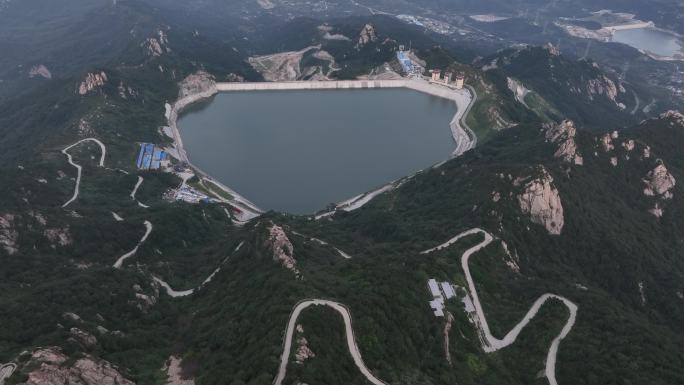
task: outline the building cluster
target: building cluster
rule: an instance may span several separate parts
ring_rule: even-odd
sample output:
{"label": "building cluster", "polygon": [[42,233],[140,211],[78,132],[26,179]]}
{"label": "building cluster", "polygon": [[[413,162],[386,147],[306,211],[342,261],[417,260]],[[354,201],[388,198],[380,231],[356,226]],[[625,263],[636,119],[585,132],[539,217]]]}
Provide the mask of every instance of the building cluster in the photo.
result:
{"label": "building cluster", "polygon": [[408,53],[403,45],[400,45],[399,50],[397,53],[397,58],[402,67],[403,71],[409,76],[413,75],[417,76],[421,76],[425,69],[418,63],[417,63],[410,58]]}
{"label": "building cluster", "polygon": [[206,195],[201,193],[193,188],[188,186],[183,186],[176,190],[174,195],[174,199],[178,201],[182,201],[193,204],[196,204],[201,202],[206,203],[211,203],[213,200]]}
{"label": "building cluster", "polygon": [[433,297],[433,298],[429,303],[436,317],[443,317],[444,315],[445,300],[449,299],[456,296],[456,293],[452,285],[448,282],[443,282],[439,283],[434,279],[429,279],[428,282],[428,287]]}
{"label": "building cluster", "polygon": [[168,166],[169,160],[168,156],[164,150],[150,143],[141,143],[137,161],[137,168],[143,170],[156,170],[163,166]]}
{"label": "building cluster", "polygon": [[442,71],[438,69],[430,70],[431,77],[431,81],[455,86],[456,89],[463,89],[465,80],[465,76],[464,73],[458,73],[454,74],[450,72],[445,72],[442,79]]}

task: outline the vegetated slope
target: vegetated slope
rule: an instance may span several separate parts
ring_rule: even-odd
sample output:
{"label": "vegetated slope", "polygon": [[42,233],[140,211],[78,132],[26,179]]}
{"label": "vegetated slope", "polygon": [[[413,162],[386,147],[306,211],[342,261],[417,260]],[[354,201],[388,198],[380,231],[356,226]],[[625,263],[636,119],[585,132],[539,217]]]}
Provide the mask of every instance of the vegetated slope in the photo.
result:
{"label": "vegetated slope", "polygon": [[[163,123],[164,103],[177,97],[179,80],[200,69],[207,69],[217,78],[260,78],[228,44],[153,17],[150,33],[130,42],[120,58],[97,68],[84,68],[79,76],[50,82],[31,104],[28,98],[3,104],[7,140],[1,144],[8,152],[0,176],[0,263],[0,363],[17,359],[21,366],[9,383],[22,383],[38,366],[19,353],[40,346],[60,345],[73,360],[86,353],[113,362],[124,376],[141,384],[165,383],[160,369],[171,354],[182,356],[185,374],[200,384],[232,383],[271,384],[278,369],[284,329],[293,306],[304,298],[330,298],[348,305],[353,317],[354,332],[366,363],[376,376],[391,383],[529,384],[546,382],[539,377],[550,341],[560,332],[568,311],[557,303],[544,308],[509,349],[486,355],[460,301],[449,302],[447,308],[454,316],[449,349],[453,364],[446,363],[443,347],[444,320],[431,315],[426,279],[433,277],[463,285],[460,254],[479,239],[469,238],[432,257],[418,254],[473,226],[481,226],[507,242],[509,255],[499,241],[479,253],[471,265],[494,334],[500,336],[512,327],[541,293],[554,292],[572,299],[580,307],[577,322],[559,350],[557,374],[560,384],[591,383],[602,378],[653,384],[682,382],[682,301],[681,222],[682,198],[678,186],[666,191],[673,197],[644,195],[645,181],[661,160],[675,180],[684,179],[684,169],[678,151],[684,128],[676,114],[606,138],[608,126],[592,133],[580,130],[573,138],[583,166],[554,157],[562,144],[567,152],[568,130],[553,144],[538,119],[531,117],[495,136],[479,148],[436,169],[430,169],[358,210],[319,221],[271,213],[243,227],[233,225],[221,204],[191,205],[164,201],[161,194],[180,183],[174,175],[148,172],[137,196],[151,207],[144,209],[128,197],[137,180],[134,162],[137,141],[165,141],[157,130]],[[310,348],[321,356],[289,365],[291,382],[318,378],[332,384],[358,382],[358,372],[345,377],[330,375],[352,367],[347,357],[335,362],[328,354],[347,354],[336,319],[312,312],[313,325],[303,316],[305,334],[322,329],[316,322],[329,321],[329,333],[310,337]],[[518,198],[530,182],[549,174],[564,208],[562,234],[553,235],[523,212]],[[69,151],[84,171],[79,198],[65,210],[59,207],[72,195],[75,171],[59,150],[86,136],[96,136],[108,146],[105,167],[98,167],[99,146],[86,143]],[[162,278],[177,291],[198,288],[217,267],[222,267],[212,280],[190,297],[171,299],[152,277]],[[155,230],[119,271],[111,264],[138,244],[148,220]],[[80,85],[87,74],[107,73],[107,80],[80,95]],[[285,238],[272,236],[277,224]],[[316,348],[323,338],[331,345]],[[648,211],[662,209],[661,218]],[[352,256],[344,259],[335,247]]]}
{"label": "vegetated slope", "polygon": [[[614,74],[605,72],[596,64],[589,61],[569,59],[554,51],[553,47],[545,49],[540,47],[525,47],[523,48],[506,50],[493,57],[483,59],[481,64],[493,72],[502,71],[498,78],[516,80],[533,93],[538,95],[556,111],[561,111],[564,117],[575,120],[578,124],[593,128],[621,127],[639,122],[644,116],[642,111],[631,115],[635,101],[631,86],[623,82]],[[548,111],[550,106],[538,106],[539,102],[529,99],[530,107]],[[643,99],[651,99],[646,95],[642,95]]]}

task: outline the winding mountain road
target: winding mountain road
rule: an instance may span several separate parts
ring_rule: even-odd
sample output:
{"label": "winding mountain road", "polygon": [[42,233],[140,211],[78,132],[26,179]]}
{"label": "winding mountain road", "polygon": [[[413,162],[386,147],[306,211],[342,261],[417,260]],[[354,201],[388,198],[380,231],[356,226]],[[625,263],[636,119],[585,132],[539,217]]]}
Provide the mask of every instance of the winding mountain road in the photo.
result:
{"label": "winding mountain road", "polygon": [[75,167],[77,170],[77,175],[74,192],[72,197],[67,202],[62,205],[63,208],[66,207],[77,199],[79,192],[80,185],[82,173],[82,166],[74,162],[72,157],[68,150],[78,145],[87,141],[91,141],[99,145],[101,150],[101,155],[98,167],[104,167],[104,162],[106,155],[106,148],[104,144],[97,139],[93,138],[85,138],[65,148],[61,152],[67,156],[68,163]]}
{"label": "winding mountain road", "polygon": [[[176,290],[172,288],[169,284],[160,278],[155,276],[152,277],[154,281],[164,288],[166,292],[170,297],[175,298],[185,297],[193,294],[197,290],[201,289],[203,287],[207,284],[211,282],[214,277],[221,269],[230,256],[225,258],[217,268],[196,288],[192,289],[184,290]],[[240,249],[244,244],[244,240],[234,249],[233,254],[240,250]]]}
{"label": "winding mountain road", "polygon": [[552,342],[547,353],[545,368],[545,373],[550,385],[559,385],[556,379],[555,370],[558,349],[561,341],[568,335],[575,323],[578,307],[572,302],[564,297],[548,293],[544,294],[537,299],[520,322],[516,325],[501,340],[492,335],[475,286],[469,267],[469,260],[471,256],[491,243],[494,239],[489,233],[479,228],[475,228],[459,234],[437,247],[423,251],[421,254],[427,254],[447,248],[463,237],[480,233],[484,235],[483,241],[465,251],[461,258],[462,268],[465,274],[468,285],[468,290],[473,302],[477,319],[478,331],[482,339],[485,352],[494,352],[504,348],[514,343],[521,332],[537,314],[540,308],[549,300],[553,299],[561,301],[569,310],[569,316],[567,321],[560,333]]}
{"label": "winding mountain road", "polygon": [[131,193],[130,194],[131,199],[134,200],[136,199],[136,194],[138,190],[142,183],[143,183],[144,179],[142,176],[138,176],[138,179]]}
{"label": "winding mountain road", "polygon": [[291,315],[286,331],[281,361],[278,373],[273,383],[275,385],[281,385],[286,375],[286,371],[292,346],[293,335],[298,317],[302,311],[311,306],[327,306],[335,310],[342,315],[345,325],[346,338],[348,349],[356,365],[366,379],[374,385],[388,385],[387,383],[374,376],[366,366],[363,360],[354,336],[351,319],[351,315],[348,309],[343,305],[339,303],[322,299],[313,299],[309,300],[305,300],[296,305]]}
{"label": "winding mountain road", "polygon": [[16,369],[17,365],[13,363],[8,363],[10,364],[6,364],[0,365],[0,385],[3,385],[6,379],[8,379],[13,373]]}
{"label": "winding mountain road", "polygon": [[123,255],[114,263],[113,267],[117,269],[121,269],[125,260],[129,258],[137,253],[138,249],[146,240],[152,231],[153,227],[152,223],[146,220],[144,223],[146,230],[143,236],[135,247],[134,249]]}

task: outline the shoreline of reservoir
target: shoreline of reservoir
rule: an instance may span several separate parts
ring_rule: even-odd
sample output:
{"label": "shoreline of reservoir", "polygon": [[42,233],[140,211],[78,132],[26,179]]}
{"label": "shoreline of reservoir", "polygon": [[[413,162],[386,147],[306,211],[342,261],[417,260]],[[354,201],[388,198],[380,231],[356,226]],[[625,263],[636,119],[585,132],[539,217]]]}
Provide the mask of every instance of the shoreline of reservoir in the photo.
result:
{"label": "shoreline of reservoir", "polygon": [[[185,149],[177,122],[180,114],[189,106],[200,101],[208,99],[219,93],[249,91],[333,90],[405,88],[455,102],[456,111],[449,125],[455,146],[451,156],[447,160],[452,159],[473,148],[477,141],[477,137],[465,122],[465,118],[475,100],[476,96],[470,88],[459,89],[443,84],[420,79],[405,79],[386,80],[348,80],[314,81],[262,82],[241,82],[229,83],[211,82],[193,93],[186,95],[167,107],[166,116],[179,160],[185,162],[192,167],[203,177],[211,181],[234,197],[234,202],[229,202],[249,211],[255,217],[265,212],[247,199],[209,175],[191,162]],[[374,195],[372,191],[362,194],[358,197],[366,203],[365,197]],[[349,206],[349,202],[345,201],[337,206]],[[364,204],[351,204],[356,209]],[[386,188],[387,184],[379,189]]]}

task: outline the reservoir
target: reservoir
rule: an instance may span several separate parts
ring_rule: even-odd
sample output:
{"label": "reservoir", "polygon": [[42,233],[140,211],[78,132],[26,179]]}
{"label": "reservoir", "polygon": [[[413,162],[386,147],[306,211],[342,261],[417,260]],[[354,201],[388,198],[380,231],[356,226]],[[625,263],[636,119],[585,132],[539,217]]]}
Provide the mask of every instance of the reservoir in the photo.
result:
{"label": "reservoir", "polygon": [[449,158],[455,146],[449,125],[456,111],[455,102],[407,89],[388,89],[273,91],[251,91],[219,93],[212,100],[190,109],[179,118],[178,124],[189,159],[195,165],[265,210],[271,209],[296,214],[313,214],[329,205],[368,191]]}
{"label": "reservoir", "polygon": [[659,56],[668,57],[673,57],[676,55],[684,55],[684,49],[680,40],[674,35],[666,32],[651,28],[640,28],[638,29],[628,29],[615,31],[612,41],[629,45],[635,48],[655,54]]}

